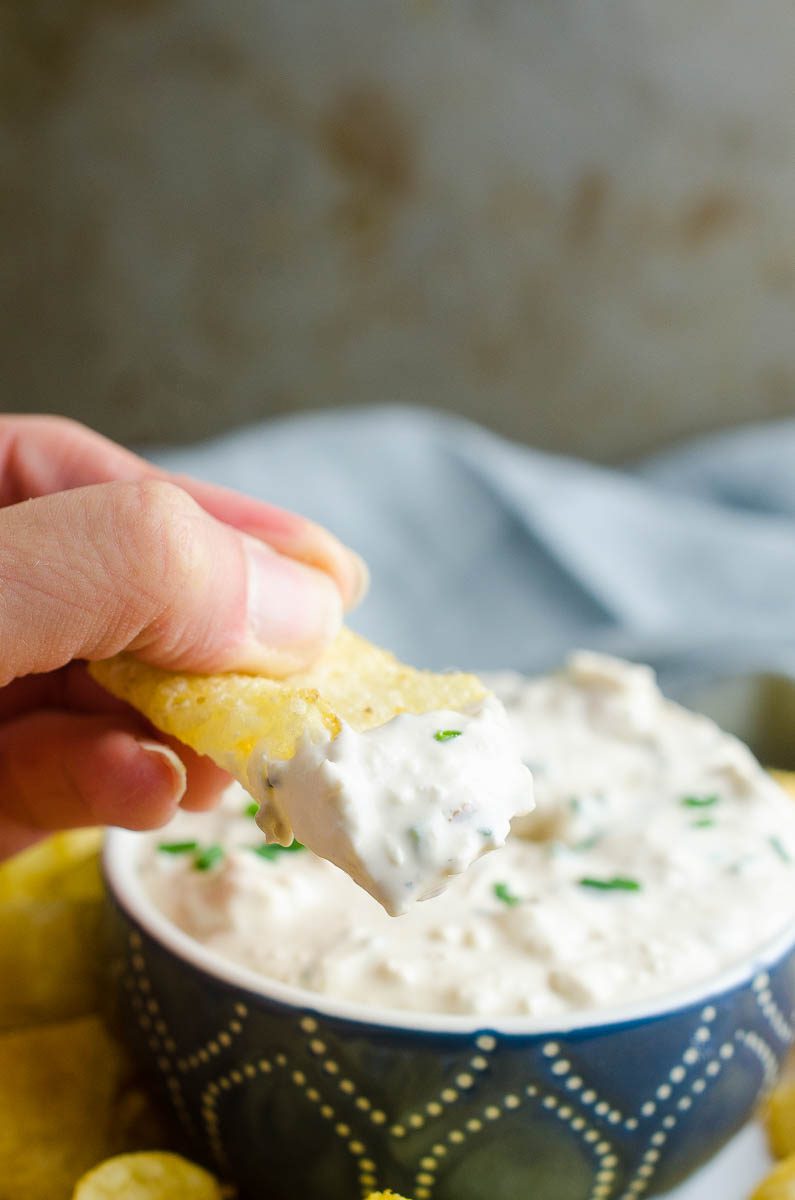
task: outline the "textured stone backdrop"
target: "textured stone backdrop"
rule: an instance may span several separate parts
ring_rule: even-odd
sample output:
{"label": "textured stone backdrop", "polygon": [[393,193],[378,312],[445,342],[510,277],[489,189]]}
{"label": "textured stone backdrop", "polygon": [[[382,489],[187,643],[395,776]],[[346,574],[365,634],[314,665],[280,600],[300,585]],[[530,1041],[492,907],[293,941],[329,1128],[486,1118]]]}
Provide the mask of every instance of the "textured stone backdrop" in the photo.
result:
{"label": "textured stone backdrop", "polygon": [[0,9],[0,373],[4,409],[68,411],[124,439],[190,439],[264,413],[337,404],[409,401],[457,410],[536,443],[609,459],[698,429],[795,410],[795,9],[788,0],[532,0],[6,0]]}

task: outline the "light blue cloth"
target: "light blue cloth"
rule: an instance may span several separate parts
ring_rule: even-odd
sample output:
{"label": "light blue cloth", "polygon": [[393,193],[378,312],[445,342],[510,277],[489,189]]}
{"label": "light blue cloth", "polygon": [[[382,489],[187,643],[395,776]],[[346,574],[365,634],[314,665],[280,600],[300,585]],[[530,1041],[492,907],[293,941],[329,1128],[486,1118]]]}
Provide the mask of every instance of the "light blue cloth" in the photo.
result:
{"label": "light blue cloth", "polygon": [[368,559],[372,572],[372,592],[350,623],[412,662],[433,667],[543,669],[558,662],[569,648],[580,645],[610,649],[653,662],[670,683],[759,667],[795,673],[795,421],[759,426],[706,438],[627,469],[609,469],[512,444],[463,420],[412,408],[372,408],[294,416],[251,427],[205,444],[151,455],[163,465],[231,486],[304,513],[325,524]]}

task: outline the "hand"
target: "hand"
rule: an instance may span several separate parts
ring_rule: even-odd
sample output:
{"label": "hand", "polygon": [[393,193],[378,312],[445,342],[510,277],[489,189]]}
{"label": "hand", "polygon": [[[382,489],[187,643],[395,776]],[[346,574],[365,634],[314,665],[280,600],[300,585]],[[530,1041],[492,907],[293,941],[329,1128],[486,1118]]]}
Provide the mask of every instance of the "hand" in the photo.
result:
{"label": "hand", "polygon": [[278,676],[307,666],[337,632],[344,609],[354,605],[367,587],[362,561],[325,530],[303,518],[221,488],[166,474],[82,426],[59,418],[0,416],[0,859],[54,830],[98,823],[150,829],[167,821],[178,804],[199,809],[212,805],[227,779],[212,763],[153,733],[144,721],[92,683],[79,659],[101,659],[126,649],[161,667],[200,671],[261,670]]}

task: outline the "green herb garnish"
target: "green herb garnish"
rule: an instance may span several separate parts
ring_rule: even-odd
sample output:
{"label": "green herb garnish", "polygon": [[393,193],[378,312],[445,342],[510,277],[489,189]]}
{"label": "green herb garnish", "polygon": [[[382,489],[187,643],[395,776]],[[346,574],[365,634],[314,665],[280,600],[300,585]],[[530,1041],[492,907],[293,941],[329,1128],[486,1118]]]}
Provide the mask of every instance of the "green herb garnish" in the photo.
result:
{"label": "green herb garnish", "polygon": [[445,730],[439,730],[435,732],[433,736],[436,741],[441,743],[446,742],[459,736],[461,736],[462,732],[461,730],[456,730],[449,729]]}
{"label": "green herb garnish", "polygon": [[702,796],[692,795],[684,796],[681,801],[683,806],[693,808],[700,808],[709,807],[719,802],[719,796],[715,794]]}
{"label": "green herb garnish", "polygon": [[194,858],[193,864],[196,870],[206,871],[211,869],[221,861],[224,855],[223,847],[216,844],[212,844],[197,852]]}
{"label": "green herb garnish", "polygon": [[698,829],[713,827],[716,823],[714,819],[709,817],[703,817],[705,818],[700,818],[691,822],[691,826]]}
{"label": "green herb garnish", "polygon": [[618,876],[610,878],[604,879],[589,877],[583,877],[578,881],[581,886],[599,890],[608,891],[620,890],[621,891],[641,891],[641,885],[638,881],[625,877]]}
{"label": "green herb garnish", "polygon": [[507,883],[503,882],[498,882],[493,885],[493,890],[495,897],[508,906],[513,907],[517,905],[521,902],[519,897],[514,894]]}
{"label": "green herb garnish", "polygon": [[793,859],[780,839],[780,838],[774,835],[769,838],[770,845],[779,857],[786,863],[792,863]]}
{"label": "green herb garnish", "polygon": [[157,849],[161,852],[175,855],[195,851],[198,847],[197,841],[183,841],[179,842],[160,843]]}
{"label": "green herb garnish", "polygon": [[305,849],[304,845],[295,840],[289,846],[283,846],[277,843],[265,843],[251,848],[254,853],[267,861],[274,861],[282,854],[300,851]]}
{"label": "green herb garnish", "polygon": [[250,818],[254,817],[258,814],[260,805],[257,802],[253,801],[246,805],[243,811],[243,815]]}

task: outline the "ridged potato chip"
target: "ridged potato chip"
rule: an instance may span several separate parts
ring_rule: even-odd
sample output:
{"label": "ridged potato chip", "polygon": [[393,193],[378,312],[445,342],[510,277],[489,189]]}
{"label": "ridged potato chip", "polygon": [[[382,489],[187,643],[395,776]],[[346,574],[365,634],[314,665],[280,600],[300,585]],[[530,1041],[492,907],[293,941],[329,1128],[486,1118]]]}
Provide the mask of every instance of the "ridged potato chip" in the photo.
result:
{"label": "ridged potato chip", "polygon": [[100,1160],[129,1148],[130,1127],[118,1118],[119,1100],[125,1093],[133,1073],[129,1059],[96,1016],[0,1035],[0,1196],[5,1200],[56,1200],[70,1195],[76,1179]]}
{"label": "ridged potato chip", "polygon": [[[56,896],[52,899],[10,901],[0,902],[0,981],[0,1031],[53,1021],[60,1021],[91,1013],[99,1008],[102,995],[102,904],[100,899],[66,899]],[[7,980],[13,980],[13,986],[4,986]]]}
{"label": "ridged potato chip", "polygon": [[795,1154],[795,1080],[788,1078],[779,1083],[769,1098],[766,1111],[768,1136],[772,1153],[779,1159]]}
{"label": "ridged potato chip", "polygon": [[223,1194],[219,1183],[206,1171],[178,1155],[172,1153],[151,1151],[119,1155],[100,1164],[86,1174],[75,1187],[72,1200],[220,1200]]}
{"label": "ridged potato chip", "polygon": [[99,866],[100,831],[92,829],[53,835],[0,865],[0,980],[14,980],[14,987],[0,987],[0,1031],[53,1021],[61,1021],[96,1011],[100,1004],[101,934],[103,891]]}
{"label": "ridged potato chip", "polygon": [[795,1200],[795,1154],[780,1162],[753,1191],[750,1200]]}
{"label": "ridged potato chip", "polygon": [[0,902],[59,898],[70,899],[100,899],[103,893],[98,857],[102,837],[101,830],[92,828],[69,831],[51,836],[0,864]]}
{"label": "ridged potato chip", "polygon": [[463,674],[434,674],[404,666],[391,654],[344,628],[332,645],[310,670],[281,680],[240,674],[196,675],[161,671],[125,654],[90,666],[91,675],[105,688],[143,713],[157,728],[206,755],[248,787],[248,762],[255,747],[277,760],[291,758],[303,733],[336,736],[343,720],[359,732],[380,725],[402,712],[422,713],[439,709],[460,710],[482,699],[486,691],[475,676]]}

